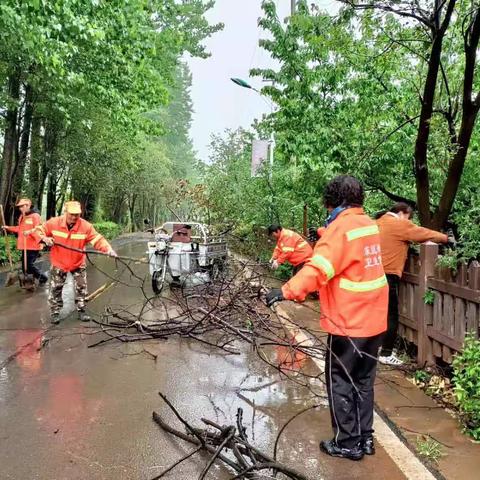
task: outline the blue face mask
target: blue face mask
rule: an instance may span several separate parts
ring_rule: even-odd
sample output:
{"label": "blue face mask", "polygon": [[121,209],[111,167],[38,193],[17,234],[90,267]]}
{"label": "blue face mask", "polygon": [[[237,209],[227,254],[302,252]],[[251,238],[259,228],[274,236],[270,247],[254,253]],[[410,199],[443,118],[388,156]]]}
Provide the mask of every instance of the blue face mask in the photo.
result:
{"label": "blue face mask", "polygon": [[349,206],[339,206],[332,210],[332,211],[327,218],[324,226],[326,227],[334,221],[338,216],[341,213],[347,209],[351,207]]}

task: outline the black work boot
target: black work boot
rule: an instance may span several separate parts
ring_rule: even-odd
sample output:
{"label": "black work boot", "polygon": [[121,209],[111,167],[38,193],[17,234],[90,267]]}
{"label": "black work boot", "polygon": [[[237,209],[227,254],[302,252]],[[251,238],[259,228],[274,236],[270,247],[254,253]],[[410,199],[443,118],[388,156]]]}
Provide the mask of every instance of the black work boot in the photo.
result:
{"label": "black work boot", "polygon": [[372,436],[371,436],[362,440],[362,449],[364,454],[367,455],[374,455],[375,453],[375,449],[374,440]]}
{"label": "black work boot", "polygon": [[60,323],[60,317],[59,313],[51,313],[50,318],[50,320],[51,324],[56,325]]}
{"label": "black work boot", "polygon": [[346,458],[352,460],[357,461],[362,459],[364,455],[362,448],[358,445],[352,448],[344,448],[340,447],[336,444],[335,440],[325,440],[320,442],[320,449],[325,453],[331,456],[336,457]]}
{"label": "black work boot", "polygon": [[85,322],[89,322],[91,319],[91,317],[83,310],[79,310],[78,313],[78,317],[80,321]]}

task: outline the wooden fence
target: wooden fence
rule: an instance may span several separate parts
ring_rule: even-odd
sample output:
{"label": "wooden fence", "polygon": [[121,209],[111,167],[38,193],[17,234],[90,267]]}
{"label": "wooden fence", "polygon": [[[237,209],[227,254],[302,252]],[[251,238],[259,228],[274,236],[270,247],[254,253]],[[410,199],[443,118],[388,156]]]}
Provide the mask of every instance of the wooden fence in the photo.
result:
{"label": "wooden fence", "polygon": [[480,296],[480,263],[473,262],[468,266],[462,263],[454,277],[450,269],[437,267],[438,245],[432,244],[421,244],[420,249],[420,256],[409,256],[400,287],[399,296],[400,326],[399,334],[407,340],[416,344],[418,348],[417,363],[422,366],[435,363],[437,358],[450,363],[454,353],[461,350],[464,338],[466,332],[474,332],[478,339],[479,334]]}

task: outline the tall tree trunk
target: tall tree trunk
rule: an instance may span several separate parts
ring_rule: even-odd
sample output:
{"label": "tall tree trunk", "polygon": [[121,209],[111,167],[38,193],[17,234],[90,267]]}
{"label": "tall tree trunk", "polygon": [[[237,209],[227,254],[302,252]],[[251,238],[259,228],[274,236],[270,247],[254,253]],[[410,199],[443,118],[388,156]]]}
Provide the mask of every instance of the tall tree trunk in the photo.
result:
{"label": "tall tree trunk", "polygon": [[[44,147],[44,153],[45,151],[42,173],[44,179],[43,182],[47,181],[47,199],[46,214],[47,218],[55,217],[56,211],[56,205],[57,195],[58,177],[56,156],[57,142],[57,133],[55,124],[51,121],[47,121],[45,124]],[[41,187],[43,192],[44,183]]]}
{"label": "tall tree trunk", "polygon": [[130,199],[129,206],[130,216],[131,226],[131,230],[133,233],[136,229],[135,226],[135,207],[137,196],[137,194],[132,194],[131,201]]}
{"label": "tall tree trunk", "polygon": [[20,74],[18,70],[10,75],[8,82],[8,95],[12,103],[8,108],[6,115],[1,171],[0,182],[0,203],[4,205],[6,219],[10,219],[13,211],[13,207],[9,202],[12,185],[12,175],[16,159],[15,156],[17,148],[17,140],[18,103],[20,92]]}
{"label": "tall tree trunk", "polygon": [[41,127],[42,123],[40,118],[34,114],[32,121],[31,146],[31,152],[28,172],[29,184],[28,193],[33,202],[40,211],[42,207],[43,191],[41,187],[45,183],[41,181],[41,175],[42,165],[44,161],[44,156],[43,141],[41,135]]}
{"label": "tall tree trunk", "polygon": [[57,192],[57,182],[56,173],[53,168],[49,173],[48,177],[47,198],[47,202],[46,213],[47,219],[56,216]]}
{"label": "tall tree trunk", "polygon": [[440,26],[440,19],[443,9],[439,4],[439,0],[435,1],[435,10],[436,12],[435,25],[432,32],[433,38],[423,93],[421,110],[414,154],[417,197],[417,203],[419,214],[419,218],[422,225],[430,225],[431,220],[430,207],[430,189],[427,156],[428,158],[428,144],[430,133],[430,125],[433,112],[434,101],[437,84],[438,76],[445,33],[450,23],[451,17],[457,0],[450,0],[446,8],[445,16]]}
{"label": "tall tree trunk", "polygon": [[24,180],[25,168],[29,151],[31,134],[32,120],[34,108],[33,101],[33,92],[31,86],[27,84],[25,87],[25,99],[24,116],[20,136],[18,161],[17,162],[12,176],[14,180],[11,198],[14,199],[18,198],[22,193]]}
{"label": "tall tree trunk", "polygon": [[433,227],[440,228],[445,226],[452,208],[458,189],[462,175],[473,131],[480,107],[480,93],[476,96],[475,100],[472,98],[477,58],[477,50],[480,39],[480,13],[478,8],[469,29],[466,33],[464,45],[465,57],[465,63],[463,85],[462,114],[462,120],[457,142],[454,143],[455,153],[450,163],[441,198],[433,219]]}

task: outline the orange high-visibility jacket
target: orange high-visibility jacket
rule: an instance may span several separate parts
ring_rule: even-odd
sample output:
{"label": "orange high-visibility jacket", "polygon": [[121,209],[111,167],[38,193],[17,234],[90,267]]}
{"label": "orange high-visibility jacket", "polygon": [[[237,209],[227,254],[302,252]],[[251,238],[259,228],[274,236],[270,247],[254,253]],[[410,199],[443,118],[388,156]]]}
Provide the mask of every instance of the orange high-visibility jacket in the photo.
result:
{"label": "orange high-visibility jacket", "polygon": [[[104,237],[96,231],[92,224],[80,217],[72,228],[68,229],[66,222],[65,216],[53,217],[37,229],[43,235],[53,238],[56,243],[79,249],[85,249],[86,244],[90,243],[96,250],[107,253],[111,250],[110,244],[106,241]],[[67,272],[72,272],[85,265],[85,254],[80,253],[65,249],[59,245],[55,245],[51,248],[50,261],[53,266]]]}
{"label": "orange high-visibility jacket", "polygon": [[283,264],[286,260],[294,266],[296,266],[307,261],[312,255],[313,251],[311,246],[296,232],[283,228],[277,241],[277,244],[272,255],[272,259],[277,260],[278,264]]}
{"label": "orange high-visibility jacket", "polygon": [[37,232],[32,232],[29,236],[24,236],[24,231],[32,230],[40,224],[41,224],[41,217],[37,212],[25,215],[20,215],[18,222],[18,226],[6,226],[7,231],[17,234],[17,249],[22,250],[41,250],[40,238]]}
{"label": "orange high-visibility jacket", "polygon": [[382,265],[378,226],[364,213],[362,208],[349,208],[341,213],[327,228],[315,246],[312,258],[308,261],[301,271],[282,287],[282,292],[286,299],[303,301],[308,293],[319,290],[321,311],[320,324],[323,330],[334,335],[357,337],[369,337],[385,332],[387,325],[388,293],[387,281]]}

